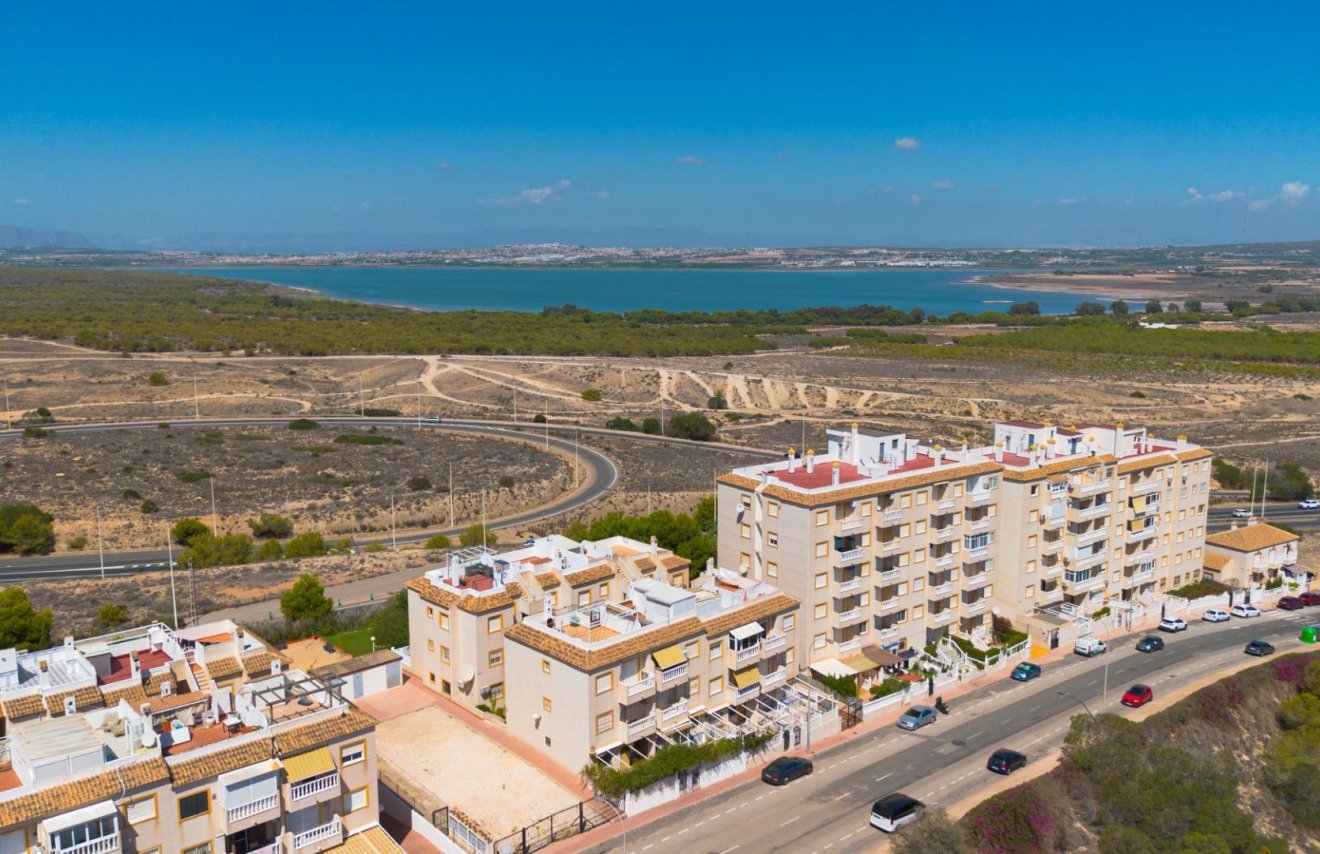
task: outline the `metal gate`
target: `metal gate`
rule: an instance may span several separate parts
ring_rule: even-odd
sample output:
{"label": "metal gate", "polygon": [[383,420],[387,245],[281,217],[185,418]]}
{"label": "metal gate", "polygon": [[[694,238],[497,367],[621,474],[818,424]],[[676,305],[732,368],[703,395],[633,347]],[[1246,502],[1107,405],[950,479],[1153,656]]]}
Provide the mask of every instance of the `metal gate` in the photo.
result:
{"label": "metal gate", "polygon": [[840,704],[839,711],[841,722],[841,728],[846,730],[857,725],[862,719],[863,702],[860,700],[856,700],[849,702]]}

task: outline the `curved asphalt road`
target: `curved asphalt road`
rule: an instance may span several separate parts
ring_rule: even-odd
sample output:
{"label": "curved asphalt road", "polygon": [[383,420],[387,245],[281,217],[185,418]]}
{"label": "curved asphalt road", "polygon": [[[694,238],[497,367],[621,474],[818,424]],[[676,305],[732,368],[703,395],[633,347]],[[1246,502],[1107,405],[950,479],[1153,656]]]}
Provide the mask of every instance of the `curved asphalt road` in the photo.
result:
{"label": "curved asphalt road", "polygon": [[[716,442],[704,442],[606,429],[565,425],[542,425],[523,422],[454,419],[438,423],[395,417],[331,416],[315,416],[320,423],[363,426],[367,425],[433,429],[489,435],[541,443],[569,454],[576,448],[580,460],[588,467],[586,488],[545,505],[521,513],[489,520],[500,527],[525,525],[583,507],[609,493],[618,482],[619,467],[605,454],[559,435],[572,431],[576,434],[733,452],[760,459],[772,459],[779,455],[767,450]],[[86,554],[17,558],[0,563],[0,583],[100,577],[102,571],[98,555]],[[108,577],[120,577],[169,568],[167,550],[144,550],[140,551],[106,553],[104,573]],[[175,427],[253,426],[288,424],[290,417],[239,417],[182,420],[170,422]],[[126,429],[157,429],[158,421],[135,421],[58,425],[45,428],[58,433],[100,433]],[[443,529],[397,537],[399,543],[421,542],[437,533],[458,534],[463,528]],[[21,438],[21,430],[0,430],[0,441]],[[388,537],[357,540],[359,544],[390,541]]]}

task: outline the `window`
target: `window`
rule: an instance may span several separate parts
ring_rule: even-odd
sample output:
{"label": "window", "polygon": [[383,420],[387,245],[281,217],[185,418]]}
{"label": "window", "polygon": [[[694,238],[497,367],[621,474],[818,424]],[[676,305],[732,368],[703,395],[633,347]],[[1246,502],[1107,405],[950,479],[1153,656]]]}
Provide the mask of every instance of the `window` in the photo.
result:
{"label": "window", "polygon": [[450,649],[446,646],[441,646],[440,651],[440,656],[442,663],[448,664],[450,661]]}
{"label": "window", "polygon": [[817,527],[829,525],[829,510],[818,510],[815,515],[815,523]]}
{"label": "window", "polygon": [[[927,558],[927,553],[925,549],[920,549],[912,552],[911,563],[924,563]],[[908,563],[909,555],[905,554],[900,556],[899,565],[905,567]]]}
{"label": "window", "polygon": [[368,807],[368,791],[367,786],[363,788],[351,791],[344,797],[343,803],[344,813],[349,814]]}
{"label": "window", "polygon": [[745,539],[750,538],[751,529],[749,525],[744,523],[740,523],[739,528],[739,532],[741,537]]}
{"label": "window", "polygon": [[814,611],[814,617],[817,619],[824,619],[827,615],[827,605],[824,603],[815,604]]}
{"label": "window", "polygon": [[542,697],[542,708],[544,713],[551,713],[552,709],[552,703],[551,699],[547,697]]}
{"label": "window", "polygon": [[579,607],[584,607],[590,605],[591,601],[591,594],[589,590],[587,591],[579,591],[577,599],[577,603]]}
{"label": "window", "polygon": [[427,619],[432,619],[434,616],[434,608],[430,606],[427,606],[426,611],[426,615]]}
{"label": "window", "polygon": [[1038,537],[1034,534],[1030,534],[1027,539],[1027,548],[1033,548],[1037,547],[1038,541]]}
{"label": "window", "polygon": [[928,503],[928,492],[924,490],[916,494],[916,502],[917,506],[922,506]]}
{"label": "window", "polygon": [[689,660],[694,660],[698,658],[700,649],[698,641],[693,641],[686,644],[684,650],[685,657]]}
{"label": "window", "polygon": [[861,516],[872,516],[872,502],[868,501],[864,501],[861,505]]}
{"label": "window", "polygon": [[488,618],[488,633],[492,634],[500,632],[503,630],[503,615],[498,615],[493,617]]}
{"label": "window", "polygon": [[438,627],[442,630],[449,631],[449,615],[445,610],[438,613]]}
{"label": "window", "polygon": [[817,649],[821,649],[825,647],[827,642],[825,633],[819,633],[813,639],[813,648]]}
{"label": "window", "polygon": [[213,849],[210,841],[185,849],[181,854],[212,854]]}
{"label": "window", "polygon": [[608,600],[610,595],[610,587],[608,583],[604,583],[599,586],[598,591],[599,598],[602,600]]}
{"label": "window", "polygon": [[345,745],[340,748],[340,752],[341,766],[347,766],[359,763],[365,761],[365,741],[358,741],[353,743]]}
{"label": "window", "polygon": [[794,615],[790,614],[783,617],[782,628],[785,633],[790,633],[793,631],[795,623]]}
{"label": "window", "polygon": [[912,493],[905,493],[899,497],[899,505],[900,509],[906,509],[912,506]]}
{"label": "window", "polygon": [[899,526],[899,532],[898,537],[903,538],[910,536],[911,532],[911,525],[906,523]]}
{"label": "window", "polygon": [[551,673],[551,666],[550,661],[546,659],[541,659],[541,673],[548,675]]}
{"label": "window", "polygon": [[824,589],[827,585],[827,573],[819,573],[815,575],[814,582],[814,589]]}
{"label": "window", "polygon": [[130,802],[126,806],[126,816],[128,823],[133,825],[147,821],[154,820],[157,816],[157,801],[155,793]]}
{"label": "window", "polygon": [[918,535],[926,533],[927,529],[927,524],[924,520],[920,520],[915,523],[914,533]]}
{"label": "window", "polygon": [[1029,599],[1034,598],[1035,592],[1035,585],[1026,585],[1024,592],[1024,598]]}
{"label": "window", "polygon": [[794,664],[796,659],[796,652],[795,647],[790,645],[785,649],[785,662],[788,666]]}
{"label": "window", "polygon": [[595,731],[597,735],[605,735],[612,731],[614,727],[614,715],[613,711],[607,711],[596,716],[595,723]]}
{"label": "window", "polygon": [[815,557],[820,558],[828,557],[828,542],[822,541],[815,544]]}
{"label": "window", "polygon": [[745,573],[751,566],[751,554],[743,552],[745,553],[740,553],[739,560],[740,570]]}
{"label": "window", "polygon": [[1039,492],[1039,484],[1032,484],[1028,493],[1032,496],[1037,496]]}
{"label": "window", "polygon": [[710,660],[715,660],[719,658],[722,652],[722,641],[718,640],[712,640],[709,645],[709,656]]}
{"label": "window", "polygon": [[771,501],[767,505],[767,515],[772,518],[779,518],[780,505],[779,502]]}
{"label": "window", "polygon": [[435,652],[435,643],[433,639],[428,639],[427,642],[427,648],[426,646],[428,652]]}
{"label": "window", "polygon": [[767,542],[770,547],[777,548],[779,544],[779,539],[777,533],[773,532],[767,533]]}
{"label": "window", "polygon": [[492,683],[488,688],[489,697],[493,700],[502,700],[504,697],[504,682],[498,682],[496,683]]}
{"label": "window", "polygon": [[180,798],[178,803],[180,822],[198,816],[208,814],[210,809],[210,790],[206,789]]}
{"label": "window", "polygon": [[724,686],[724,681],[722,677],[712,677],[708,683],[708,690],[709,696],[713,697],[722,693]]}
{"label": "window", "polygon": [[913,592],[919,592],[923,590],[925,581],[923,577],[918,577],[912,580],[912,586]]}
{"label": "window", "polygon": [[688,681],[688,696],[692,698],[698,698],[700,695],[700,677],[693,675]]}
{"label": "window", "polygon": [[1036,524],[1038,521],[1038,511],[1033,509],[1029,511],[1028,518],[1029,524]]}
{"label": "window", "polygon": [[1036,572],[1037,562],[1034,560],[1029,560],[1026,564],[1026,572],[1029,574]]}
{"label": "window", "polygon": [[912,616],[915,621],[922,618],[924,611],[924,605],[915,605],[912,610],[913,611]]}
{"label": "window", "polygon": [[767,576],[771,578],[778,578],[778,566],[776,562],[770,561],[766,565]]}
{"label": "window", "polygon": [[502,648],[491,650],[488,654],[488,666],[493,667],[497,667],[502,665]]}

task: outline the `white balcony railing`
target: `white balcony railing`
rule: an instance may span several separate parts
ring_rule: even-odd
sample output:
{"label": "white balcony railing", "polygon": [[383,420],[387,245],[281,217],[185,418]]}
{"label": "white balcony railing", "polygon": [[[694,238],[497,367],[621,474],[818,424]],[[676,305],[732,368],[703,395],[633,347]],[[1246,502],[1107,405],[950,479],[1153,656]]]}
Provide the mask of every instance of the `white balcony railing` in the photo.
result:
{"label": "white balcony railing", "polygon": [[934,532],[936,541],[948,539],[956,535],[957,529],[951,525],[938,529]]}
{"label": "white balcony railing", "polygon": [[985,557],[989,554],[989,545],[970,548],[967,548],[964,552],[965,557],[975,560]]}
{"label": "white balcony railing", "polygon": [[1086,519],[1108,514],[1112,509],[1110,503],[1103,503],[1099,504],[1095,504],[1082,508],[1071,508],[1076,516],[1081,519]]}
{"label": "white balcony railing", "polygon": [[865,520],[859,517],[854,517],[840,521],[840,530],[847,531],[859,530],[865,526]]}
{"label": "white balcony railing", "polygon": [[896,551],[900,548],[901,544],[900,540],[896,539],[892,539],[881,543],[880,550],[883,553]]}
{"label": "white balcony railing", "polygon": [[956,506],[955,500],[951,499],[945,499],[947,500],[942,500],[937,503],[937,511],[942,513],[953,510]]}
{"label": "white balcony railing", "polygon": [[985,571],[974,575],[965,576],[963,580],[963,586],[966,588],[979,588],[989,583],[991,577],[989,571]]}
{"label": "white balcony railing", "polygon": [[889,582],[898,580],[901,577],[902,573],[901,569],[894,569],[884,570],[879,573],[879,579],[883,582]]}
{"label": "white balcony railing", "polygon": [[865,580],[861,578],[856,578],[843,582],[839,585],[838,594],[847,594],[861,589],[865,585]]}
{"label": "white balcony railing", "polygon": [[952,622],[956,617],[956,612],[951,609],[946,610],[933,614],[933,621],[936,626],[941,626]]}
{"label": "white balcony railing", "polygon": [[1156,524],[1134,530],[1130,529],[1127,530],[1127,542],[1137,542],[1157,536],[1159,526]]}
{"label": "white balcony railing", "polygon": [[239,821],[265,811],[275,809],[279,803],[279,794],[274,794],[246,803],[226,808],[229,822]]}
{"label": "white balcony railing", "polygon": [[750,646],[734,650],[734,655],[735,663],[739,665],[749,661],[759,659],[761,652],[761,645],[759,642]]}
{"label": "white balcony railing", "polygon": [[665,670],[661,671],[659,681],[661,685],[666,685],[687,677],[688,665],[686,661]]}
{"label": "white balcony railing", "polygon": [[982,491],[978,492],[969,492],[966,497],[968,502],[974,505],[981,504],[993,500],[995,496],[994,491]]}
{"label": "white balcony railing", "polygon": [[668,722],[676,718],[687,714],[688,702],[684,699],[661,710],[661,721]]}
{"label": "white balcony railing", "polygon": [[1093,543],[1103,539],[1107,536],[1109,532],[1108,528],[1103,527],[1092,530],[1076,535],[1076,541],[1078,545]]}
{"label": "white balcony railing", "polygon": [[338,789],[340,784],[338,772],[333,772],[321,776],[295,783],[290,786],[290,801],[296,801],[328,791]]}
{"label": "white balcony railing", "polygon": [[63,847],[51,846],[50,851],[54,854],[109,854],[120,851],[120,833],[116,831],[108,835]]}
{"label": "white balcony railing", "polygon": [[655,687],[655,679],[652,673],[646,673],[622,682],[627,697],[631,698],[643,695],[647,693]]}
{"label": "white balcony railing", "polygon": [[964,603],[963,611],[967,614],[976,614],[985,610],[986,606],[986,601],[984,598],[969,602]]}
{"label": "white balcony railing", "polygon": [[1069,587],[1075,592],[1080,592],[1095,589],[1101,587],[1105,582],[1103,575],[1095,575],[1087,578],[1079,579],[1065,577],[1065,585]]}
{"label": "white balcony railing", "polygon": [[886,639],[898,636],[900,632],[899,626],[890,626],[880,629],[878,634],[879,638]]}
{"label": "white balcony railing", "polygon": [[655,718],[649,715],[637,720],[627,722],[627,734],[630,739],[635,738],[652,731],[655,726]]}
{"label": "white balcony railing", "polygon": [[895,596],[888,599],[877,600],[876,605],[877,610],[881,613],[888,613],[901,607],[902,597]]}
{"label": "white balcony railing", "polygon": [[1073,551],[1069,553],[1069,557],[1078,568],[1091,566],[1104,560],[1106,556],[1106,552],[1102,551],[1089,552],[1079,551]]}
{"label": "white balcony railing", "polygon": [[787,642],[787,636],[782,634],[768,635],[762,643],[762,650],[764,654],[771,654],[786,646]]}
{"label": "white balcony railing", "polygon": [[1127,555],[1126,560],[1130,563],[1135,564],[1139,564],[1154,558],[1154,548],[1149,548],[1133,553]]}
{"label": "white balcony railing", "polygon": [[1145,581],[1152,578],[1154,574],[1154,569],[1152,568],[1145,569],[1136,571],[1127,576],[1128,580],[1135,582]]}
{"label": "white balcony railing", "polygon": [[283,843],[279,840],[262,847],[253,849],[248,849],[248,854],[283,854]]}
{"label": "white balcony railing", "polygon": [[989,528],[992,520],[988,517],[980,519],[970,522],[970,529],[974,531],[980,531]]}
{"label": "white balcony railing", "polygon": [[335,816],[331,821],[325,824],[294,835],[293,846],[294,850],[310,847],[319,843],[342,836],[342,823],[339,816]]}
{"label": "white balcony railing", "polygon": [[1087,495],[1108,490],[1111,485],[1111,481],[1109,479],[1083,484],[1078,488],[1078,494],[1083,495]]}
{"label": "white balcony railing", "polygon": [[882,517],[882,523],[889,524],[900,521],[902,517],[902,509],[886,511]]}
{"label": "white balcony railing", "polygon": [[1142,483],[1131,485],[1129,491],[1133,494],[1145,494],[1160,488],[1162,482],[1158,479],[1151,479]]}
{"label": "white balcony railing", "polygon": [[778,669],[762,676],[760,684],[763,690],[768,689],[777,685],[786,680],[787,676],[787,669],[782,667]]}
{"label": "white balcony railing", "polygon": [[954,563],[954,558],[952,554],[948,554],[936,559],[935,566],[943,568],[950,566]]}
{"label": "white balcony railing", "polygon": [[839,624],[843,625],[855,623],[865,618],[865,611],[861,608],[855,608],[839,614],[838,619]]}
{"label": "white balcony railing", "polygon": [[836,654],[840,655],[859,650],[862,645],[862,638],[856,638],[848,641],[841,642],[836,645]]}
{"label": "white balcony railing", "polygon": [[735,692],[735,701],[743,701],[759,694],[761,690],[761,685],[759,682],[743,688],[738,688]]}
{"label": "white balcony railing", "polygon": [[1062,537],[1051,540],[1043,540],[1041,547],[1041,551],[1045,553],[1056,553],[1064,547],[1064,541]]}
{"label": "white balcony railing", "polygon": [[952,593],[954,585],[950,582],[941,584],[930,587],[928,591],[931,597],[938,598],[946,596]]}
{"label": "white balcony railing", "polygon": [[859,548],[844,550],[836,550],[835,555],[838,562],[845,564],[855,563],[863,559],[865,549]]}
{"label": "white balcony railing", "polygon": [[1045,565],[1042,570],[1045,577],[1053,577],[1059,575],[1063,570],[1063,565],[1060,563],[1056,563],[1051,565]]}

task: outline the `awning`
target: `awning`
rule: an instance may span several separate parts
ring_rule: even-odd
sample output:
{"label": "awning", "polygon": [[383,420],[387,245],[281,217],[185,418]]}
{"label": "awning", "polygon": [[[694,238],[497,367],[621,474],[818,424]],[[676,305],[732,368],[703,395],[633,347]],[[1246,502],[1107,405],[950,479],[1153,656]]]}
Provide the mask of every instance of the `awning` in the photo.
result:
{"label": "awning", "polygon": [[652,653],[652,660],[659,669],[663,670],[667,670],[685,662],[687,658],[679,646],[674,645]]}
{"label": "awning", "polygon": [[278,772],[283,766],[281,760],[272,758],[252,765],[248,765],[238,770],[219,775],[217,779],[222,785],[227,786],[264,776],[264,775]]}
{"label": "awning", "polygon": [[745,640],[763,634],[764,630],[760,623],[756,622],[752,622],[739,626],[730,631],[730,635],[735,639],[740,640]]}
{"label": "awning", "polygon": [[857,671],[849,667],[836,658],[828,658],[821,661],[811,664],[811,669],[816,672],[823,675],[833,677],[851,677],[857,675]]}
{"label": "awning", "polygon": [[903,660],[898,655],[874,646],[862,648],[860,655],[844,660],[843,664],[861,673],[880,668],[900,664]]}
{"label": "awning", "polygon": [[760,682],[761,676],[758,667],[752,667],[739,671],[735,671],[733,675],[733,680],[738,689],[744,689],[754,685]]}
{"label": "awning", "polygon": [[1131,498],[1131,505],[1133,510],[1139,512],[1144,510],[1147,502],[1147,496],[1142,495],[1140,496],[1135,496]]}
{"label": "awning", "polygon": [[49,834],[101,818],[118,815],[118,810],[113,801],[109,800],[64,813],[41,822]]}
{"label": "awning", "polygon": [[335,771],[336,767],[330,752],[325,746],[310,752],[295,755],[284,759],[284,765],[290,782],[295,782],[315,777]]}

